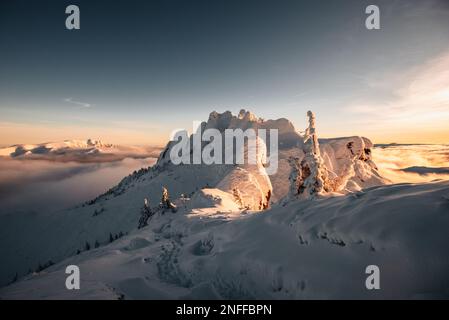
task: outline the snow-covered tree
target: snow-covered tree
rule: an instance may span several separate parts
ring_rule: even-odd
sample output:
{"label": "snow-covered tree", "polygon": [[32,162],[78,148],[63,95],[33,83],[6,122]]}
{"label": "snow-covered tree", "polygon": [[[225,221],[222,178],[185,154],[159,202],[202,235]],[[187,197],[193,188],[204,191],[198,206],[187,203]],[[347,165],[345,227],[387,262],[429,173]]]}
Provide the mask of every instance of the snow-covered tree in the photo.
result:
{"label": "snow-covered tree", "polygon": [[144,201],[144,205],[142,209],[141,210],[141,216],[139,220],[138,229],[140,229],[148,225],[148,219],[154,214],[150,207],[149,202],[147,198],[145,198]]}
{"label": "snow-covered tree", "polygon": [[162,190],[162,194],[161,203],[163,207],[168,208],[170,207],[170,203],[169,196],[167,188],[163,187]]}
{"label": "snow-covered tree", "polygon": [[304,144],[306,148],[306,152],[310,154],[310,153],[315,155],[320,156],[320,153],[318,139],[316,132],[316,121],[315,114],[311,111],[307,111],[307,115],[309,119],[309,125],[305,132],[304,140]]}
{"label": "snow-covered tree", "polygon": [[[308,110],[309,124],[308,130],[306,130],[304,143],[305,147],[305,157],[301,165],[302,168],[301,173],[303,182],[304,193],[306,197],[312,197],[318,194],[330,191],[330,188],[328,180],[328,172],[320,153],[318,138],[316,131],[315,114]],[[309,173],[309,176],[305,175]]]}
{"label": "snow-covered tree", "polygon": [[292,171],[290,178],[291,187],[290,192],[290,196],[294,196],[298,195],[306,198],[310,198],[322,193],[332,191],[328,177],[328,171],[320,154],[318,138],[316,131],[316,121],[314,113],[308,110],[307,115],[309,118],[309,125],[305,132],[304,139],[304,159],[299,163],[299,159],[291,159]]}
{"label": "snow-covered tree", "polygon": [[166,187],[163,187],[162,190],[162,196],[160,205],[163,210],[167,209],[171,209],[173,211],[171,212],[176,212],[176,207],[170,200],[168,191]]}

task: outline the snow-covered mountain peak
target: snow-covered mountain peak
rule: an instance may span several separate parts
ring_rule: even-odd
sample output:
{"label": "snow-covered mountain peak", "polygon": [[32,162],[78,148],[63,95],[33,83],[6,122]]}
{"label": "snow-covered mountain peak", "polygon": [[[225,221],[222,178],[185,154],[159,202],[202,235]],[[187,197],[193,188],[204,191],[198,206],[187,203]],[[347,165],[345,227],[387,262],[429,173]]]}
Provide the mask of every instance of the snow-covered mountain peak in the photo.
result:
{"label": "snow-covered mountain peak", "polygon": [[240,129],[244,130],[249,128],[258,129],[277,129],[280,135],[295,135],[297,140],[300,140],[296,130],[292,122],[285,118],[264,120],[253,113],[244,109],[241,109],[238,115],[233,115],[232,112],[228,111],[221,113],[214,111],[210,113],[208,120],[204,125],[204,129],[215,128],[222,132],[226,129]]}
{"label": "snow-covered mountain peak", "polygon": [[84,140],[78,140],[75,139],[71,140],[65,140],[61,142],[51,142],[36,144],[21,144],[15,145],[5,148],[0,149],[0,155],[13,157],[22,156],[39,155],[52,153],[56,153],[69,152],[72,150],[80,150],[87,149],[85,150],[100,149],[110,149],[114,147],[114,145],[104,143],[100,140],[94,140],[90,139]]}
{"label": "snow-covered mountain peak", "polygon": [[254,114],[249,111],[245,111],[245,109],[241,109],[239,113],[238,118],[247,121],[260,121],[260,118],[259,118]]}
{"label": "snow-covered mountain peak", "polygon": [[205,125],[205,129],[213,128],[223,132],[226,129],[240,129],[244,130],[248,128],[257,128],[262,121],[262,120],[252,113],[248,111],[242,109],[238,115],[233,115],[230,111],[226,111],[221,113],[214,111],[210,113],[208,120]]}

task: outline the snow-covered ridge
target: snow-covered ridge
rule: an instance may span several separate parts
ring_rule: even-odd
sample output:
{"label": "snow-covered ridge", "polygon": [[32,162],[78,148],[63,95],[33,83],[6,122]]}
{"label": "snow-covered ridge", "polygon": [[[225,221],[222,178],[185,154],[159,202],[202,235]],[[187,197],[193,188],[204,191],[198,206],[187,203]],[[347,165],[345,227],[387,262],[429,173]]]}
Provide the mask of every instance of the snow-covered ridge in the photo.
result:
{"label": "snow-covered ridge", "polygon": [[35,154],[40,154],[57,153],[68,152],[71,150],[79,150],[86,149],[87,152],[94,150],[101,150],[107,151],[113,148],[113,144],[105,144],[99,140],[94,140],[88,139],[86,140],[66,140],[62,142],[54,142],[38,144],[25,144],[15,145],[8,147],[0,149],[0,156],[8,156],[12,157],[27,156]]}
{"label": "snow-covered ridge", "polygon": [[102,161],[100,160],[109,161],[115,159],[121,159],[125,157],[149,157],[150,149],[145,147],[125,146],[116,145],[105,143],[100,140],[86,139],[88,140],[67,140],[60,142],[54,142],[38,144],[25,144],[15,145],[0,149],[0,157],[6,157],[14,159],[46,159],[64,161]]}
{"label": "snow-covered ridge", "polygon": [[[123,179],[120,184],[102,195],[78,207],[49,214],[31,215],[19,220],[9,217],[3,221],[4,242],[2,256],[8,257],[2,271],[2,282],[6,283],[17,272],[20,277],[26,274],[28,269],[33,269],[50,261],[57,262],[84,250],[86,243],[104,245],[108,243],[111,235],[130,233],[136,229],[140,216],[144,198],[147,198],[152,206],[157,206],[161,197],[161,188],[166,187],[170,192],[171,198],[180,208],[173,218],[181,219],[190,214],[209,219],[220,219],[231,220],[259,213],[272,207],[285,205],[292,201],[302,202],[295,194],[289,196],[292,183],[291,178],[295,168],[292,163],[300,164],[311,149],[305,147],[305,136],[301,135],[287,119],[265,120],[258,118],[249,112],[243,110],[236,116],[228,112],[221,113],[211,112],[208,121],[201,124],[201,128],[215,128],[221,130],[239,128],[243,130],[247,128],[279,129],[279,169],[275,175],[268,176],[260,164],[252,165],[175,165],[171,163],[169,154],[173,143],[169,142],[160,155],[156,165],[149,169],[143,169]],[[334,187],[324,197],[344,196],[345,194],[388,183],[379,174],[371,156],[372,143],[365,137],[346,137],[333,139],[314,139],[314,144],[318,147],[321,167],[326,168],[327,176]],[[32,237],[34,241],[19,240],[12,230],[27,230],[27,238]],[[314,130],[315,138],[320,134]],[[187,223],[186,229],[193,227]],[[8,248],[16,248],[13,252]]]}

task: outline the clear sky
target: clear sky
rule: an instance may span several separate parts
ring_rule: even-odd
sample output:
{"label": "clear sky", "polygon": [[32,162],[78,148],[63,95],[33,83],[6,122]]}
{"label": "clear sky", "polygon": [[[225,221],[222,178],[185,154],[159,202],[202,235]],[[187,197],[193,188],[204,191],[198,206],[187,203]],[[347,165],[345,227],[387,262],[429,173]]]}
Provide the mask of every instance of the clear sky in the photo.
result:
{"label": "clear sky", "polygon": [[[245,108],[266,119],[284,117],[290,119],[299,130],[306,126],[306,111],[310,109],[316,112],[319,134],[324,137],[351,135],[365,135],[377,143],[400,142],[449,143],[449,1],[445,0],[369,0],[321,0],[299,1],[227,0],[139,1],[135,0],[43,1],[1,0],[0,5],[0,144],[33,143],[78,138],[99,138],[108,142],[132,144],[164,144],[174,128],[190,128],[194,120],[206,120],[211,111],[238,111]],[[65,6],[76,3],[81,9],[81,30],[71,31],[65,29]],[[378,4],[381,14],[381,30],[365,29],[365,8],[370,4]]]}

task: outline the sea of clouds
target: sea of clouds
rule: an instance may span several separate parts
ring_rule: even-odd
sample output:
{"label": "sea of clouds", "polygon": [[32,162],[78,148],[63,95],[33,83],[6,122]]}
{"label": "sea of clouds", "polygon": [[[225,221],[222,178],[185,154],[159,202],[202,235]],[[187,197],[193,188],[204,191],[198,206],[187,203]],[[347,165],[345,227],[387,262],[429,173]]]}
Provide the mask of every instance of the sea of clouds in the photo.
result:
{"label": "sea of clouds", "polygon": [[123,178],[138,169],[148,167],[154,164],[156,160],[155,156],[139,157],[133,158],[114,159],[106,163],[102,158],[97,162],[91,161],[87,162],[74,160],[70,161],[59,161],[55,159],[50,160],[22,159],[14,159],[0,156],[0,215],[13,213],[28,212],[53,211],[73,206],[96,197],[115,185]]}
{"label": "sea of clouds", "polygon": [[373,159],[379,169],[381,175],[389,180],[393,183],[417,183],[428,182],[441,179],[445,180],[449,180],[449,145],[392,145],[388,146],[379,146],[373,149]]}

